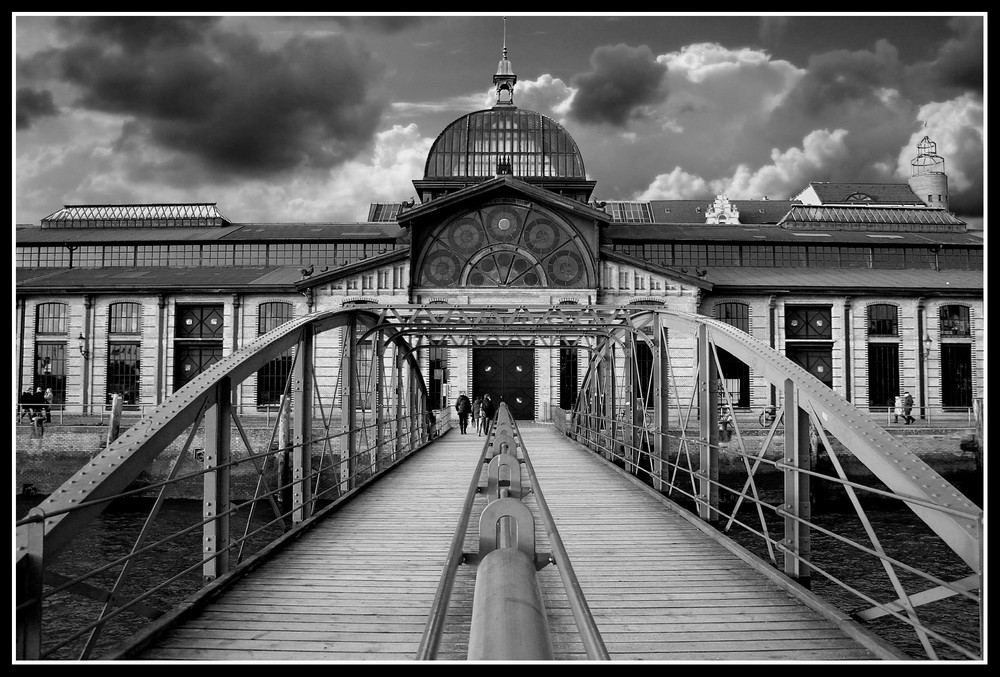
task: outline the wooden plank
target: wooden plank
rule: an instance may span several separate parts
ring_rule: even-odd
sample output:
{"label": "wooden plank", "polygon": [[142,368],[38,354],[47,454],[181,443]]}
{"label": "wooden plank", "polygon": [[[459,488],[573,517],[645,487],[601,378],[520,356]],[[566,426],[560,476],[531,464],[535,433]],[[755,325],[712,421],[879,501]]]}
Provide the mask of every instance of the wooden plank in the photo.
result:
{"label": "wooden plank", "polygon": [[[873,655],[783,590],[747,567],[743,562],[688,523],[675,517],[592,454],[569,440],[558,436],[555,440],[542,429],[533,427],[521,431],[546,500],[612,659],[682,660],[695,655],[700,660],[767,656],[799,661],[822,652],[839,660],[870,660]],[[553,637],[556,656],[579,651],[579,642],[568,632]],[[737,623],[740,612],[760,614],[769,609],[768,621]],[[724,624],[699,624],[693,619],[724,618]],[[689,632],[689,624],[700,631]]]}
{"label": "wooden plank", "polygon": [[[199,614],[172,629],[139,657],[143,660],[266,661],[411,661],[415,655],[442,569],[482,440],[450,433],[425,449],[208,604]],[[520,429],[569,556],[613,660],[676,661],[733,660],[871,660],[873,655],[812,609],[636,487],[590,453],[545,425],[525,425]],[[538,572],[557,661],[586,659],[558,569],[550,564]],[[460,566],[439,653],[440,660],[465,660],[475,580],[475,566]],[[536,549],[550,552],[548,537],[541,528],[534,493],[522,499],[536,515]],[[479,548],[475,527],[464,538],[467,553]],[[478,495],[473,512],[474,521],[487,500]]]}

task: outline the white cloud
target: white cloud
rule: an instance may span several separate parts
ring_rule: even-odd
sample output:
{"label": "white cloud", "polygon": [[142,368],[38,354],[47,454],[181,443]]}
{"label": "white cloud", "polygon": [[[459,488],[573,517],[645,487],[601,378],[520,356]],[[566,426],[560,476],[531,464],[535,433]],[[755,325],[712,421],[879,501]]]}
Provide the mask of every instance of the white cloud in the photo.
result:
{"label": "white cloud", "polygon": [[772,163],[753,171],[745,164],[740,165],[732,177],[711,182],[715,191],[734,199],[750,199],[766,196],[785,199],[801,191],[818,174],[826,167],[835,164],[844,158],[848,152],[846,144],[847,130],[838,129],[831,132],[827,130],[816,130],[808,134],[803,140],[802,148],[790,148],[783,152],[773,148],[771,155]]}
{"label": "white cloud", "polygon": [[848,152],[846,144],[847,131],[843,129],[832,130],[815,130],[804,138],[801,148],[790,148],[782,152],[776,148],[771,151],[771,163],[760,167],[755,170],[744,163],[738,166],[732,176],[707,180],[702,177],[677,167],[668,174],[661,174],[643,191],[636,194],[633,199],[643,201],[657,199],[696,199],[722,193],[733,199],[755,199],[766,196],[776,199],[787,199],[801,191],[815,175],[821,172],[824,168],[841,160]]}
{"label": "white cloud", "polygon": [[670,173],[658,175],[647,189],[634,195],[632,199],[638,201],[645,201],[661,199],[694,199],[707,196],[711,189],[708,183],[702,178],[684,171],[679,167],[675,167]]}

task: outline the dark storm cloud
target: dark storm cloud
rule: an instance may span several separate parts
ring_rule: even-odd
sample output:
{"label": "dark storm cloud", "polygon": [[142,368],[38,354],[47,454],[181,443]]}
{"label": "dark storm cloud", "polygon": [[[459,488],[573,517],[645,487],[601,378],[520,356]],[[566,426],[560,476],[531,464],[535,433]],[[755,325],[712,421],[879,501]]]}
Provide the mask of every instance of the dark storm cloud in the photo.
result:
{"label": "dark storm cloud", "polygon": [[58,109],[54,104],[51,92],[27,87],[21,87],[16,90],[16,130],[29,129],[37,118],[48,116],[54,116],[58,114]]}
{"label": "dark storm cloud", "polygon": [[921,93],[928,98],[944,98],[969,92],[982,96],[984,86],[984,42],[983,21],[982,17],[955,17],[948,22],[949,28],[956,34],[943,42],[934,60],[914,67],[909,74],[913,90]]}
{"label": "dark storm cloud", "polygon": [[362,28],[382,33],[391,34],[400,32],[427,22],[430,17],[404,16],[347,16],[347,17],[334,17],[334,22],[346,28]]}
{"label": "dark storm cloud", "polygon": [[657,62],[653,53],[648,46],[633,47],[619,44],[612,46],[603,46],[596,49],[591,58],[592,71],[573,77],[571,82],[577,89],[569,115],[576,120],[585,123],[606,123],[622,127],[628,120],[641,114],[641,106],[657,103],[665,99],[666,92],[661,85],[666,68]]}
{"label": "dark storm cloud", "polygon": [[855,102],[868,102],[876,99],[878,89],[882,87],[894,87],[899,81],[902,68],[898,59],[898,50],[888,42],[879,40],[874,51],[857,51],[835,50],[810,57],[805,76],[790,97],[790,105],[797,106],[806,114],[817,115],[832,108]]}
{"label": "dark storm cloud", "polygon": [[254,35],[222,31],[213,20],[129,17],[109,19],[78,18],[64,25],[72,42],[61,51],[43,56],[56,61],[61,78],[79,87],[82,107],[132,116],[157,144],[199,159],[208,167],[239,175],[261,176],[294,168],[330,168],[350,159],[371,141],[386,104],[375,92],[384,66],[344,36],[294,37],[274,50],[265,49]]}

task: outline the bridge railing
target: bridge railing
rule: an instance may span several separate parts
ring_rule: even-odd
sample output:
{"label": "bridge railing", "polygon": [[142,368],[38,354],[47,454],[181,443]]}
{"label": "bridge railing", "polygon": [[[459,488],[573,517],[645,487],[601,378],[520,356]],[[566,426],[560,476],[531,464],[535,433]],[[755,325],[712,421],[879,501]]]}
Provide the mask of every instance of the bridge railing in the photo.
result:
{"label": "bridge railing", "polygon": [[[450,410],[442,410],[432,423],[424,384],[410,346],[388,331],[368,338],[368,359],[359,359],[356,327],[370,317],[363,310],[320,313],[290,322],[213,365],[129,428],[16,523],[16,656],[20,659],[86,659],[149,640],[179,614],[289,539],[452,426]],[[295,351],[279,410],[268,427],[240,416],[233,404],[233,393],[271,360],[289,350]],[[331,393],[330,379],[316,379],[315,354],[320,335],[335,328],[345,336],[338,360],[323,360],[322,368],[336,367],[338,376]]]}
{"label": "bridge railing", "polygon": [[[518,428],[505,403],[501,403],[496,418],[490,423],[481,453],[475,468],[417,654],[417,660],[436,660],[447,617],[447,610],[458,569],[463,563],[477,566],[468,652],[468,660],[552,660],[553,652],[542,595],[535,572],[551,563],[557,566],[587,657],[592,660],[607,660],[609,656],[554,523]],[[463,546],[470,524],[476,496],[486,494],[487,502],[479,517],[479,550],[474,553],[463,552]],[[551,553],[538,553],[535,548],[534,518],[522,500],[529,492],[533,494],[542,524],[548,536]],[[521,463],[526,468],[528,480],[524,487],[521,482]],[[487,478],[484,486],[481,478],[485,468]]]}
{"label": "bridge railing", "polygon": [[[824,429],[818,416],[810,415],[808,429],[810,455],[806,468],[790,461],[783,448],[781,409],[764,436],[756,427],[747,435],[738,420],[731,421],[726,441],[698,439],[697,430],[657,429],[647,415],[635,424],[628,415],[609,418],[591,414],[583,419],[570,410],[554,411],[554,427],[704,519],[780,570],[794,559],[803,575],[796,580],[847,611],[853,617],[913,652],[924,652],[929,658],[980,659],[982,631],[975,632],[982,616],[981,577],[917,520],[905,518],[915,508],[974,522],[981,539],[984,527],[982,512],[961,510],[920,497],[896,494],[849,462],[850,454]],[[891,534],[902,527],[910,540],[922,543],[926,555],[916,562]],[[710,446],[724,472],[710,473],[700,466],[701,452]],[[659,435],[665,444],[658,452],[648,441]],[[807,484],[804,495],[785,490]],[[908,628],[915,641],[900,640]],[[796,510],[789,500],[800,501]]]}
{"label": "bridge railing", "polygon": [[[758,554],[791,579],[824,594],[874,629],[905,637],[908,652],[959,659],[980,657],[983,510],[872,418],[872,413],[857,408],[797,364],[733,326],[699,315],[647,309],[591,345],[589,366],[573,409],[554,417],[558,429],[692,511]],[[727,389],[726,368],[732,371],[734,358],[744,363],[758,383],[766,380],[779,403],[772,417],[732,416],[737,396]],[[905,520],[914,538],[933,545],[933,556],[921,561],[888,543]],[[846,560],[859,575],[847,577],[835,565]],[[950,621],[956,614],[967,620],[957,626]]]}

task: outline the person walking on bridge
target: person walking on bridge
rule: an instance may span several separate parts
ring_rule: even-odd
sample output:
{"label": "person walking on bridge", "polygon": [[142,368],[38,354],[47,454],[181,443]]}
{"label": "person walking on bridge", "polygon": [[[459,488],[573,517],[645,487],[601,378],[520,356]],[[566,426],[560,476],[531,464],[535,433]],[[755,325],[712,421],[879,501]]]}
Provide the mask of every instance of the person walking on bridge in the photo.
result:
{"label": "person walking on bridge", "polygon": [[491,396],[487,393],[484,396],[481,408],[481,415],[483,419],[483,423],[484,431],[488,433],[490,428],[491,423],[496,414],[496,406],[492,400]]}
{"label": "person walking on bridge", "polygon": [[467,434],[467,431],[469,416],[472,412],[472,405],[465,392],[461,392],[457,399],[455,407],[458,414],[461,434]]}
{"label": "person walking on bridge", "polygon": [[476,396],[472,403],[472,417],[478,436],[481,436],[483,429],[482,404],[482,396]]}

